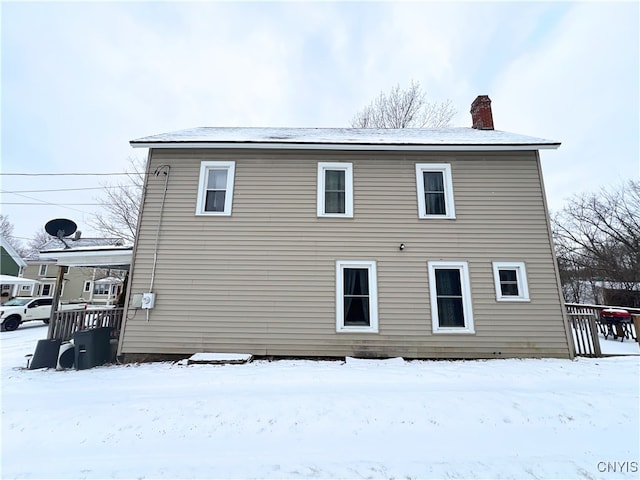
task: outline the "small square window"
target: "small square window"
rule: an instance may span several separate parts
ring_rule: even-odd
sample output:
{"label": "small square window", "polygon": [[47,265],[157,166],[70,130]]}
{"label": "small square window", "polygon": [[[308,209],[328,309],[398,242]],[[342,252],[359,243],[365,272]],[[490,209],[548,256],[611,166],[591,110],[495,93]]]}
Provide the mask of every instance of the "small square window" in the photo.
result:
{"label": "small square window", "polygon": [[530,301],[526,275],[526,271],[524,262],[493,262],[493,267],[496,296],[496,301]]}
{"label": "small square window", "polygon": [[353,176],[351,163],[341,162],[330,163],[321,161],[318,165],[318,176],[317,183],[318,187],[317,198],[317,217],[342,217],[353,218]]}
{"label": "small square window", "polygon": [[198,195],[197,202],[196,215],[210,215],[231,216],[234,181],[235,162],[203,161],[201,165]]}
{"label": "small square window", "polygon": [[416,164],[416,175],[418,202],[418,208],[419,218],[446,218],[455,219],[455,214],[453,188],[451,173],[451,169],[449,164]]}
{"label": "small square window", "polygon": [[377,284],[376,265],[375,261],[337,261],[336,266],[336,328],[338,332],[369,332],[374,333],[378,332],[377,297]]}
{"label": "small square window", "polygon": [[431,304],[432,324],[433,333],[474,333],[474,329],[468,268],[467,262],[457,262],[436,261],[428,262],[429,284]]}

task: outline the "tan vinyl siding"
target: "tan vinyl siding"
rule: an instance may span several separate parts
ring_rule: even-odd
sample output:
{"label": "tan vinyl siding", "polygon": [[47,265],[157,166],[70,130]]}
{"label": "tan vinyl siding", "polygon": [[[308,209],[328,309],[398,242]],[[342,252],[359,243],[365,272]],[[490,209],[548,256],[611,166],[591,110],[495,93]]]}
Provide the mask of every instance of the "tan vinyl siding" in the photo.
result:
{"label": "tan vinyl siding", "polygon": [[[187,354],[204,351],[245,352],[261,355],[332,356],[360,355],[423,358],[456,358],[540,356],[569,356],[535,152],[431,153],[267,151],[173,150],[153,150],[150,171],[163,164],[171,165],[161,226],[153,291],[157,294],[155,308],[149,312],[130,310],[120,348],[123,354]],[[379,333],[336,333],[335,304],[335,260],[375,260],[377,265]],[[475,328],[475,334],[432,334],[427,261],[468,261]],[[354,190],[354,218],[317,218],[316,211],[317,162],[353,162]],[[451,163],[456,219],[418,219],[415,163]],[[150,290],[156,234],[165,179],[149,176],[131,281],[132,295]],[[236,161],[232,215],[228,217],[195,216],[201,160]],[[496,302],[491,261],[525,261],[531,302]]]}

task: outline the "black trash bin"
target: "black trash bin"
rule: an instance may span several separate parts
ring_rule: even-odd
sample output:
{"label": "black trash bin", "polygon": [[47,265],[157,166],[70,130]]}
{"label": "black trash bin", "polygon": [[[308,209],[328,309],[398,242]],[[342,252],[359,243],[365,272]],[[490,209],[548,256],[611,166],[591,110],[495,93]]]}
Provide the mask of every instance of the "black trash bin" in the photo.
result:
{"label": "black trash bin", "polygon": [[38,341],[34,354],[28,369],[52,368],[56,368],[58,361],[58,356],[61,343],[60,339],[44,339]]}
{"label": "black trash bin", "polygon": [[111,351],[110,340],[112,327],[101,327],[99,328],[79,331],[74,334],[73,339],[75,354],[75,370],[86,369],[105,364],[111,360]]}

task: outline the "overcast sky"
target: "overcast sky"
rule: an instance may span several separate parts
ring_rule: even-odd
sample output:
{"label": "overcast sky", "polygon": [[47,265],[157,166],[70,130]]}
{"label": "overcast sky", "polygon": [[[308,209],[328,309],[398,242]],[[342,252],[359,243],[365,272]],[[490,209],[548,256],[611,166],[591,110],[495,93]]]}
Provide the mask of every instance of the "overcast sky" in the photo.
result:
{"label": "overcast sky", "polygon": [[[491,96],[496,129],[561,141],[560,150],[541,152],[550,209],[559,210],[569,195],[620,185],[624,180],[640,178],[639,69],[639,7],[637,2],[567,3],[339,2],[333,3],[129,2],[14,3],[2,2],[2,121],[1,210],[15,226],[15,236],[29,239],[51,218],[72,218],[87,237],[93,233],[86,223],[96,207],[89,205],[49,205],[96,203],[100,189],[57,192],[27,192],[23,191],[99,187],[119,177],[15,176],[6,173],[103,173],[127,171],[130,157],[146,157],[146,151],[130,148],[129,139],[197,126],[347,127],[354,114],[382,91],[418,80],[433,101],[452,100],[458,112],[451,126],[470,126],[469,105],[479,93]],[[47,202],[40,205],[15,205],[19,202]]]}

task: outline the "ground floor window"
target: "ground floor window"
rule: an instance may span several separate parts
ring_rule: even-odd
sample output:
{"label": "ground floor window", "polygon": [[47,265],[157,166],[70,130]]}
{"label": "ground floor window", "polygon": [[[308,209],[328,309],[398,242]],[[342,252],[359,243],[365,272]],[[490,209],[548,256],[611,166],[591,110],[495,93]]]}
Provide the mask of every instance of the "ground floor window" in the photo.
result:
{"label": "ground floor window", "polygon": [[51,284],[43,284],[41,290],[41,295],[43,296],[47,296],[51,295],[51,292],[52,288]]}
{"label": "ground floor window", "polygon": [[434,333],[474,333],[473,317],[471,305],[471,299],[469,278],[467,262],[456,262],[434,261],[428,263],[429,283],[432,319],[432,328]]}
{"label": "ground floor window", "polygon": [[350,261],[336,261],[336,328],[338,332],[378,332],[377,293],[377,282],[376,261],[368,261],[356,260]]}

